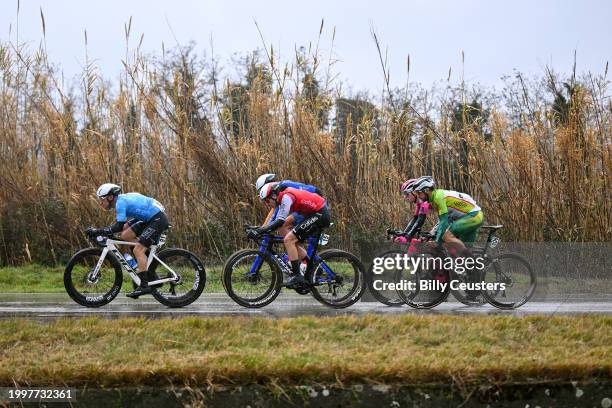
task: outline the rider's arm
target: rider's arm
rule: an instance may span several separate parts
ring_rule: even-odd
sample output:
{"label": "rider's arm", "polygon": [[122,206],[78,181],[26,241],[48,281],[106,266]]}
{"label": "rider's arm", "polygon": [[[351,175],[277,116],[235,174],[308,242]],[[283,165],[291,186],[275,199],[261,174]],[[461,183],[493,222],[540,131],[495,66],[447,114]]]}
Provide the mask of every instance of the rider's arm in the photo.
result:
{"label": "rider's arm", "polygon": [[267,232],[273,231],[282,226],[289,215],[293,200],[290,194],[283,195],[283,197],[275,220],[267,225],[263,227],[258,228],[257,231],[260,234],[269,233]]}
{"label": "rider's arm", "polygon": [[416,214],[408,223],[404,229],[403,228],[402,234],[405,235],[410,231],[414,224],[417,219],[417,218]]}
{"label": "rider's arm", "polygon": [[439,216],[439,221],[438,226],[436,232],[436,242],[438,243],[442,243],[442,237],[446,231],[448,227],[449,224],[448,219],[448,212],[443,214]]}
{"label": "rider's arm", "polygon": [[120,196],[117,200],[115,208],[116,210],[116,222],[106,227],[96,230],[96,232],[100,234],[109,235],[122,231],[124,225],[127,221],[127,204],[125,200]]}
{"label": "rider's arm", "polygon": [[411,227],[405,231],[405,234],[408,239],[412,238],[421,228],[423,225],[426,219],[426,215],[424,214],[419,214],[413,218],[413,222],[411,223]]}
{"label": "rider's arm", "polygon": [[114,223],[107,227],[103,228],[104,232],[115,233],[122,231],[125,223],[127,222],[125,221],[118,221]]}
{"label": "rider's arm", "polygon": [[414,217],[410,225],[410,227],[406,227],[405,232],[404,230],[405,235],[408,239],[412,238],[422,227],[425,221],[430,208],[430,204],[426,201],[424,202],[419,201],[416,206],[415,213]]}
{"label": "rider's arm", "polygon": [[93,229],[89,230],[88,234],[95,235],[111,235],[116,233],[122,231],[124,225],[126,221],[120,222],[118,221],[109,226],[97,229]]}
{"label": "rider's arm", "polygon": [[[127,222],[127,203],[122,199],[118,196],[116,204],[116,222],[107,227],[103,228],[105,233],[116,233],[122,231],[125,223]],[[163,212],[163,207],[161,207],[161,208]]]}
{"label": "rider's arm", "polygon": [[443,195],[440,190],[435,190],[432,194],[432,202],[433,206],[437,209],[439,220],[438,227],[436,231],[436,241],[438,244],[442,243],[442,237],[446,231],[449,225],[448,214],[448,209]]}

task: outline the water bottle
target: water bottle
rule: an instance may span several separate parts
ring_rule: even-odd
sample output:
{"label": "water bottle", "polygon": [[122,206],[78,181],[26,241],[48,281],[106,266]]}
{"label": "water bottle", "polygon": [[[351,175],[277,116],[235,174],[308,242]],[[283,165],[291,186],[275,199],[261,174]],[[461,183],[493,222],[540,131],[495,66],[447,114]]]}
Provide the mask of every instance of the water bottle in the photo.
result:
{"label": "water bottle", "polygon": [[282,260],[285,264],[289,264],[289,259],[287,254],[285,254],[287,253],[283,254],[281,258]]}
{"label": "water bottle", "polygon": [[300,264],[300,272],[304,277],[307,268],[307,264],[306,261],[302,261]]}
{"label": "water bottle", "polygon": [[137,260],[132,257],[129,252],[125,252],[127,253],[124,253],[124,257],[130,267],[133,269],[137,266]]}

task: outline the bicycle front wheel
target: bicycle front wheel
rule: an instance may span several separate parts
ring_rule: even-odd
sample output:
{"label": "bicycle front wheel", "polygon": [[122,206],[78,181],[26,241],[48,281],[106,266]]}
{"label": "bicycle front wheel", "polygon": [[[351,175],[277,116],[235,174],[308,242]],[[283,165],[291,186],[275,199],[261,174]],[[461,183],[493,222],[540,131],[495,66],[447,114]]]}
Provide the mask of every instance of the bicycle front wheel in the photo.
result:
{"label": "bicycle front wheel", "polygon": [[492,286],[492,288],[487,287],[482,292],[485,300],[493,306],[502,309],[514,309],[520,307],[530,299],[535,292],[537,281],[530,265],[525,259],[517,254],[510,253],[506,253],[495,256],[490,263],[484,270],[482,274],[482,282],[488,286]]}
{"label": "bicycle front wheel", "polygon": [[282,273],[277,266],[268,256],[261,253],[255,249],[246,249],[232,255],[224,267],[223,276],[224,287],[227,293],[235,302],[244,307],[251,308],[260,308],[265,306],[272,302],[280,293],[283,280]]}
{"label": "bicycle front wheel", "polygon": [[[388,306],[401,306],[405,303],[396,291],[396,270],[394,269],[381,268],[383,271],[377,271],[374,263],[372,263],[368,272],[368,288],[373,297],[380,302]],[[385,261],[387,258],[394,259],[399,256],[400,257],[406,256],[406,252],[398,249],[393,249],[375,256],[374,260],[380,259],[380,265],[385,265]]]}
{"label": "bicycle front wheel", "polygon": [[348,252],[340,250],[327,250],[320,253],[318,261],[308,273],[306,278],[311,287],[312,294],[318,301],[325,305],[335,308],[345,308],[357,302],[361,297],[366,287],[364,269],[359,259],[354,255]]}
{"label": "bicycle front wheel", "polygon": [[69,261],[66,267],[64,275],[64,285],[67,292],[72,299],[78,304],[89,307],[99,307],[108,303],[114,299],[120,291],[122,284],[122,272],[121,265],[111,253],[107,254],[97,273],[96,274],[95,268],[99,261],[103,250],[100,248],[87,248],[76,253]]}

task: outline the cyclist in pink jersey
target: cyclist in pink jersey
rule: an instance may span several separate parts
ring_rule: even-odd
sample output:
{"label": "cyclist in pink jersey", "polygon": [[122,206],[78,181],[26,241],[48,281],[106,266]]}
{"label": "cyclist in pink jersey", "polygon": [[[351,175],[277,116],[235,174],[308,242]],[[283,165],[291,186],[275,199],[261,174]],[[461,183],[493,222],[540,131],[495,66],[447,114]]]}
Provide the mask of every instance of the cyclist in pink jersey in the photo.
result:
{"label": "cyclist in pink jersey", "polygon": [[429,202],[418,199],[416,195],[413,191],[414,183],[417,179],[410,179],[401,184],[400,190],[401,193],[408,202],[415,203],[415,210],[413,218],[409,222],[403,231],[403,235],[395,238],[395,242],[404,243],[408,243],[415,234],[420,230],[424,223],[431,206],[430,206]]}

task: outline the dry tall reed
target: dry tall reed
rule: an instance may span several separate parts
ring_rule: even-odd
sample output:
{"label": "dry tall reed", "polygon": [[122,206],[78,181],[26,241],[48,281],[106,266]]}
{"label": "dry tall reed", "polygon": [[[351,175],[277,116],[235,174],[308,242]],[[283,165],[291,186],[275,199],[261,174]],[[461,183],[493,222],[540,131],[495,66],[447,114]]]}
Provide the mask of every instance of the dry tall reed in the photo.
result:
{"label": "dry tall reed", "polygon": [[32,261],[58,263],[87,242],[82,231],[88,225],[110,224],[111,216],[95,205],[94,192],[97,185],[109,181],[121,184],[125,191],[138,191],[155,197],[165,205],[173,225],[172,244],[186,246],[207,258],[222,259],[230,251],[245,244],[241,227],[244,222],[255,223],[263,218],[264,208],[258,203],[252,183],[262,172],[275,172],[283,178],[317,184],[330,200],[336,225],[334,233],[338,245],[357,250],[364,241],[382,237],[386,226],[403,224],[410,211],[397,192],[402,179],[432,173],[441,187],[469,192],[479,201],[489,222],[506,224],[505,237],[511,240],[534,240],[609,241],[612,227],[611,184],[611,107],[602,83],[577,84],[564,122],[555,121],[550,105],[525,103],[520,125],[501,110],[492,112],[487,123],[493,137],[486,139],[478,128],[470,125],[453,131],[448,103],[425,119],[409,107],[376,106],[376,115],[364,115],[357,123],[349,116],[343,134],[332,126],[321,129],[319,111],[335,103],[328,87],[315,96],[305,94],[299,80],[270,66],[272,88],[255,84],[243,90],[239,115],[249,115],[232,127],[227,98],[234,84],[220,82],[213,67],[199,67],[180,52],[173,61],[146,59],[136,51],[126,61],[124,74],[112,86],[100,79],[93,64],[87,64],[78,88],[65,87],[49,64],[43,49],[33,52],[22,46],[6,43],[0,45],[0,265]]}

